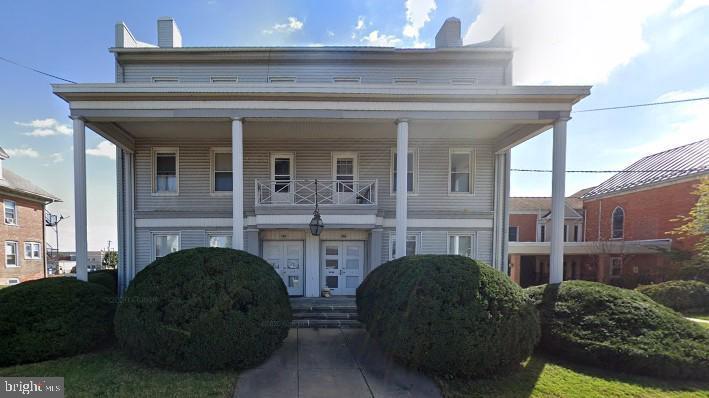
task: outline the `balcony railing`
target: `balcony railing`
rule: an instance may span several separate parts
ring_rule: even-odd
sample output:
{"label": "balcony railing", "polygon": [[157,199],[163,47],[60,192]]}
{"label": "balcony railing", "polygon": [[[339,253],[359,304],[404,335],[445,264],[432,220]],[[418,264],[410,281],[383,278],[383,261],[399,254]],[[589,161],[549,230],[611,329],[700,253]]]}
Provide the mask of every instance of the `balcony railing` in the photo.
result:
{"label": "balcony railing", "polygon": [[[257,180],[255,182],[255,206],[315,206],[316,186],[314,179],[302,180]],[[343,206],[354,205],[371,206],[377,204],[377,180],[357,180],[353,181],[331,180],[323,180],[317,179],[317,201],[320,206]]]}

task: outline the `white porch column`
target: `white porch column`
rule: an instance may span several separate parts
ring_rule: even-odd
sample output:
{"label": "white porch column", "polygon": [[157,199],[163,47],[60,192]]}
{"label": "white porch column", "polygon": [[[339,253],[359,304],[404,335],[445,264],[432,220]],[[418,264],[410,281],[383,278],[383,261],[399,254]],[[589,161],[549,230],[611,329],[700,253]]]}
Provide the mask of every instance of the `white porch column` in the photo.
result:
{"label": "white porch column", "polygon": [[396,238],[396,245],[395,250],[396,258],[402,257],[406,255],[407,221],[407,199],[408,191],[407,187],[408,155],[408,119],[397,120],[397,164],[396,168],[397,172],[396,191],[396,228],[395,232]]}
{"label": "white porch column", "polygon": [[564,243],[563,235],[564,229],[565,187],[566,157],[566,140],[567,124],[568,118],[562,118],[555,122],[553,128],[553,155],[552,178],[552,199],[551,222],[551,244],[550,267],[550,283],[558,283],[563,281]]}
{"label": "white porch column", "polygon": [[233,198],[233,213],[232,217],[233,223],[232,246],[235,250],[244,250],[244,215],[243,192],[244,188],[243,179],[243,124],[241,118],[234,118],[232,121],[232,164],[233,186],[232,194]]}
{"label": "white porch column", "polygon": [[87,272],[88,255],[87,240],[87,221],[86,188],[86,170],[85,135],[85,124],[83,119],[75,117],[73,118],[73,140],[74,162],[74,190],[75,212],[74,216],[75,222],[76,275],[77,280],[87,281],[88,277]]}

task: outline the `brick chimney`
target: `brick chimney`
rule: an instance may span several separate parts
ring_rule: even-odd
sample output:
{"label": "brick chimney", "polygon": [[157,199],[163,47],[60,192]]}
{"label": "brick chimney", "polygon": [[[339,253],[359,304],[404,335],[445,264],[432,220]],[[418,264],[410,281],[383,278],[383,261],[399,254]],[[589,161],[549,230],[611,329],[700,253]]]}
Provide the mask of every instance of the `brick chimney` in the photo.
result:
{"label": "brick chimney", "polygon": [[172,17],[160,17],[157,22],[158,36],[158,47],[174,48],[182,47],[182,37],[179,28]]}
{"label": "brick chimney", "polygon": [[451,16],[450,18],[446,19],[435,38],[435,48],[445,48],[458,47],[462,46],[461,29],[461,23],[459,19]]}

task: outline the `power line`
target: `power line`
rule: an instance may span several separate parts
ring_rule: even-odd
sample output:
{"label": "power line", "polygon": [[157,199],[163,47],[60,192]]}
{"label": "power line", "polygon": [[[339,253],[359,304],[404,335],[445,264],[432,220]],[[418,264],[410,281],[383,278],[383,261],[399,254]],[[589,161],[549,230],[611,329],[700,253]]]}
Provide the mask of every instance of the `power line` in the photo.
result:
{"label": "power line", "polygon": [[[696,172],[709,171],[708,166],[703,168],[675,169],[665,169],[643,170],[566,170],[565,173],[667,173]],[[526,169],[512,168],[511,171],[524,172],[551,173],[553,170],[543,169]]]}
{"label": "power line", "polygon": [[29,66],[24,65],[9,59],[0,56],[0,60],[7,62],[11,64],[30,70],[43,75],[47,76],[70,83],[75,84],[77,84],[77,82],[67,79],[48,73],[42,71]]}
{"label": "power line", "polygon": [[609,107],[578,110],[571,111],[573,113],[579,113],[600,111],[632,108],[671,104],[687,102],[692,102],[696,101],[709,100],[709,97],[696,97],[692,98],[677,100],[665,101],[646,103],[628,105]]}

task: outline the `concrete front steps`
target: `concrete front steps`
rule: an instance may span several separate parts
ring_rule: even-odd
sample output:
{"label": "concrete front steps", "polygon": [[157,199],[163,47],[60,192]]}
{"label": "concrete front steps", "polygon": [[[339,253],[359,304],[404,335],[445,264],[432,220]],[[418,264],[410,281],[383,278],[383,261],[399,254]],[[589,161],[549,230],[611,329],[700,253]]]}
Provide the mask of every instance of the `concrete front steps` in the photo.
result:
{"label": "concrete front steps", "polygon": [[293,312],[293,320],[291,324],[291,328],[363,328],[358,319],[357,309],[354,297],[334,297],[332,298],[291,298],[291,305]]}

